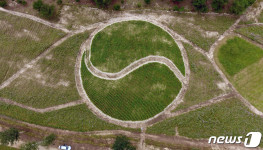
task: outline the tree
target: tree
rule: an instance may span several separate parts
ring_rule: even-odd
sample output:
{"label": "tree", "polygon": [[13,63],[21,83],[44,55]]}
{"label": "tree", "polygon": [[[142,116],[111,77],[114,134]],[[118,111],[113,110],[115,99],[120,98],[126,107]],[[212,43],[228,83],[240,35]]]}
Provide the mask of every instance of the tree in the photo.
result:
{"label": "tree", "polygon": [[194,6],[197,11],[203,12],[207,12],[208,10],[208,6],[207,8],[206,1],[208,0],[193,0],[192,3],[193,7]]}
{"label": "tree", "polygon": [[43,4],[42,0],[38,0],[34,2],[33,5],[33,9],[40,11],[40,10],[43,5]]}
{"label": "tree", "polygon": [[111,2],[111,0],[95,0],[95,3],[100,7],[106,8]]}
{"label": "tree", "polygon": [[0,0],[0,7],[6,7],[7,5],[7,4],[6,0]]}
{"label": "tree", "polygon": [[50,145],[55,141],[56,137],[56,135],[55,134],[51,134],[47,136],[43,139],[43,140],[41,145],[45,146],[49,146]]}
{"label": "tree", "polygon": [[144,0],[146,4],[150,4],[151,0]]}
{"label": "tree", "polygon": [[60,5],[64,2],[61,0],[57,0],[57,4]]}
{"label": "tree", "polygon": [[23,144],[20,148],[20,150],[38,150],[38,144],[35,142],[29,142],[25,144]]}
{"label": "tree", "polygon": [[120,5],[119,4],[115,4],[114,6],[114,10],[115,10],[119,11],[120,9]]}
{"label": "tree", "polygon": [[228,0],[213,0],[212,4],[212,8],[217,12],[221,11],[224,7],[225,4],[228,3]]}
{"label": "tree", "polygon": [[235,14],[241,14],[244,10],[255,2],[255,0],[235,0],[233,3],[233,4],[230,9],[231,12]]}
{"label": "tree", "polygon": [[112,149],[115,150],[136,150],[136,148],[131,144],[126,136],[117,136],[113,146]]}
{"label": "tree", "polygon": [[6,145],[10,144],[13,145],[15,141],[17,141],[19,138],[19,132],[18,130],[14,128],[11,128],[3,132],[0,132],[0,140],[1,144]]}

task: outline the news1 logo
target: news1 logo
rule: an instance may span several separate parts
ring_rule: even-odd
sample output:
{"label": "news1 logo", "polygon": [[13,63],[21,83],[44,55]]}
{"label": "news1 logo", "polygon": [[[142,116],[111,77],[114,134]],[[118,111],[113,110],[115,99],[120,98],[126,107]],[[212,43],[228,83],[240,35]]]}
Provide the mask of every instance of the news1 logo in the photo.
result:
{"label": "news1 logo", "polygon": [[[211,136],[209,139],[208,143],[211,144],[211,143],[218,144],[225,144],[223,143],[230,144],[240,144],[242,141],[243,137],[241,136],[221,136],[217,137],[215,136]],[[246,136],[244,142],[244,146],[249,148],[253,148],[258,147],[261,141],[262,135],[260,132],[249,132]]]}

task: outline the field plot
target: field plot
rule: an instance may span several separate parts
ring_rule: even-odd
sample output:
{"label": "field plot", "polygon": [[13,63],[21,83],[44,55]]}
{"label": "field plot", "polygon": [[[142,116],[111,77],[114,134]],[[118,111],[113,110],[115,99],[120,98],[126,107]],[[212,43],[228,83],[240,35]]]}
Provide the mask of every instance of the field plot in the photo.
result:
{"label": "field plot", "polygon": [[180,90],[182,86],[180,82],[169,68],[164,65],[157,63],[153,63],[145,65],[136,70],[125,77],[121,79],[117,80],[107,80],[101,79],[92,75],[88,70],[83,60],[82,64],[81,71],[84,88],[87,94],[93,103],[101,110],[112,117],[123,120],[144,120],[154,116],[160,112],[175,99]]}
{"label": "field plot", "polygon": [[208,138],[212,135],[215,136],[227,135],[230,136],[245,136],[249,132],[254,131],[263,132],[263,119],[259,116],[256,115],[248,110],[248,108],[243,105],[238,99],[229,99],[214,105],[207,107],[176,117],[168,119],[164,121],[158,123],[148,128],[147,131],[148,133],[157,134],[163,134],[173,136],[175,135],[175,128],[178,127],[178,131],[180,136],[184,136],[195,139]]}
{"label": "field plot", "polygon": [[116,23],[107,27],[101,31],[94,37],[91,48],[91,61],[93,65],[102,71],[109,72],[117,72],[121,70],[133,62],[141,58],[151,55],[164,56],[171,60],[184,75],[185,71],[184,65],[181,53],[177,45],[171,36],[166,32],[160,28],[150,23],[142,21],[124,21],[126,22]]}
{"label": "field plot", "polygon": [[[168,16],[158,16],[163,19],[159,21],[161,21],[166,25],[175,31],[179,34],[183,36],[187,39],[201,48],[207,51],[208,51],[211,46],[218,38],[221,34],[222,34],[234,23],[236,19],[235,17],[227,16],[213,16],[209,15],[187,14],[180,14],[176,13],[175,12],[174,17]],[[166,17],[166,19],[162,18]]]}
{"label": "field plot", "polygon": [[236,32],[251,39],[252,40],[257,42],[261,44],[263,44],[263,26],[260,26],[257,25],[253,26],[248,26],[239,28],[234,32]]}
{"label": "field plot", "polygon": [[184,44],[184,46],[188,55],[191,73],[190,76],[189,86],[184,98],[184,102],[179,105],[175,110],[183,109],[188,107],[213,98],[221,94],[225,93],[229,90],[224,83],[221,78],[219,74],[216,72],[211,63],[207,58],[198,52],[193,49],[194,48],[187,44]]}
{"label": "field plot", "polygon": [[41,53],[56,41],[61,38],[66,34],[64,33],[28,19],[18,17],[14,16],[1,12],[0,13],[0,45],[1,49],[0,66],[0,84],[11,76],[28,62],[33,59]]}
{"label": "field plot", "polygon": [[44,108],[57,105],[66,103],[72,101],[79,100],[80,98],[76,88],[74,70],[76,58],[79,51],[80,46],[89,36],[89,31],[81,34],[76,35],[68,39],[63,43],[59,46],[54,49],[43,58],[31,69],[24,73],[18,78],[15,80],[8,86],[0,91],[0,97],[4,97],[18,102],[23,104],[37,108]]}
{"label": "field plot", "polygon": [[263,50],[256,46],[240,38],[235,37],[235,38],[228,40],[226,44],[222,46],[216,54],[218,61],[217,63],[221,66],[222,69],[226,71],[227,75],[230,80],[234,85],[239,92],[246,98],[257,108],[262,111],[263,109],[263,90],[262,86],[263,82],[262,66],[263,60]]}
{"label": "field plot", "polygon": [[[74,131],[84,132],[88,131],[105,130],[125,129],[130,130],[127,128],[123,128],[119,126],[112,124],[106,122],[98,118],[89,110],[85,104],[75,106],[55,111],[42,114],[27,110],[16,106],[8,105],[4,103],[0,103],[0,113],[3,115],[8,116],[12,118],[39,125],[56,128]],[[133,131],[138,131],[135,129],[130,129]]]}

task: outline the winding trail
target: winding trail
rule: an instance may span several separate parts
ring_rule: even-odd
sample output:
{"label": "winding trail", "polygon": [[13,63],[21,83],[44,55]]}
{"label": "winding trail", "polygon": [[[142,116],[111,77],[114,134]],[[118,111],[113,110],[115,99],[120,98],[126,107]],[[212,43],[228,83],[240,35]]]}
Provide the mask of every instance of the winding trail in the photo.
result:
{"label": "winding trail", "polygon": [[4,103],[16,106],[18,106],[25,109],[33,111],[39,113],[43,113],[50,112],[62,109],[69,107],[75,106],[78,105],[85,103],[84,102],[83,100],[79,100],[71,102],[64,104],[59,105],[46,108],[42,109],[35,108],[25,105],[15,102],[15,101],[3,98],[0,97],[0,102],[4,102]]}
{"label": "winding trail", "polygon": [[[148,64],[149,63],[153,63],[155,62],[163,64],[170,68],[178,79],[184,84],[188,83],[187,82],[186,79],[182,74],[180,71],[174,64],[171,60],[165,57],[159,56],[150,56],[152,55],[145,57],[138,60],[132,63],[119,72],[115,73],[111,73],[105,72],[100,71],[100,70],[93,66],[91,62],[86,60],[86,65],[90,72],[95,76],[103,79],[112,80],[118,80],[126,76],[130,73],[144,65]],[[90,64],[92,65],[88,65],[89,64]]]}

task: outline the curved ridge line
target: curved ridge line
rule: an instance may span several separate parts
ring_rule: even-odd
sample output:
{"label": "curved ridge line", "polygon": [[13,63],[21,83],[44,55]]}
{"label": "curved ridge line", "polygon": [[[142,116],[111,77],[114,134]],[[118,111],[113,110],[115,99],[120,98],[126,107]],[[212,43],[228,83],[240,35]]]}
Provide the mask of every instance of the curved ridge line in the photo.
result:
{"label": "curved ridge line", "polygon": [[[89,62],[85,61],[87,68],[94,76],[104,79],[111,80],[118,80],[130,74],[130,73],[143,66],[150,63],[158,63],[166,65],[175,75],[183,84],[186,84],[185,78],[181,73],[180,71],[171,60],[165,57],[161,56],[156,56],[150,55],[135,61],[120,71],[116,73],[112,73],[104,72],[100,70],[93,66],[92,62],[90,60],[90,56],[89,58]],[[89,64],[91,65],[88,65]]]}

